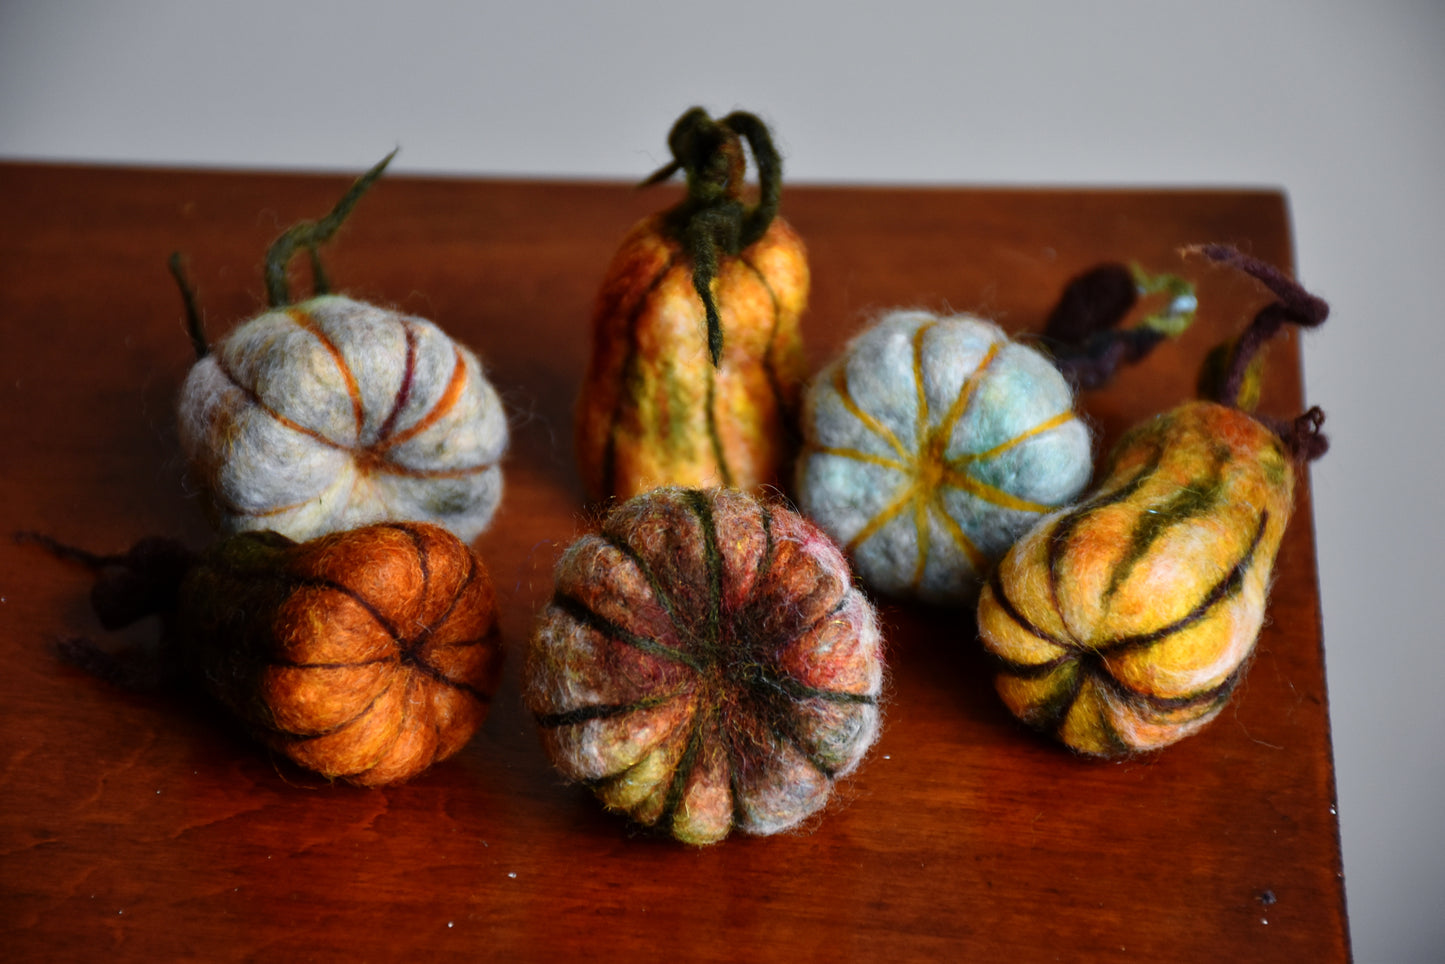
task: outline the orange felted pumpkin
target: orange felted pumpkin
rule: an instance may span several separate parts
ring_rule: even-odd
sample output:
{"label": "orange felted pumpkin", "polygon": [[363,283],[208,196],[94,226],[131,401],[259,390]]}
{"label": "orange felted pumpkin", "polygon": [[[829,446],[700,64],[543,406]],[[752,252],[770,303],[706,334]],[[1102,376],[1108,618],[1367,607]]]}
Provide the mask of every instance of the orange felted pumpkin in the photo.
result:
{"label": "orange felted pumpkin", "polygon": [[[121,556],[98,556],[41,539],[54,550],[102,572],[92,591],[92,604],[103,625],[113,630],[154,612],[166,618],[159,665],[150,668],[185,685],[199,685],[232,711],[258,739],[303,767],[329,778],[364,786],[401,783],[460,750],[485,720],[503,654],[497,638],[495,593],[485,566],[466,545],[442,527],[423,523],[382,523],[298,543],[273,532],[246,532],[223,539],[198,557],[171,540],[149,539]],[[64,645],[62,654],[94,673],[135,683],[138,672],[82,640]]]}

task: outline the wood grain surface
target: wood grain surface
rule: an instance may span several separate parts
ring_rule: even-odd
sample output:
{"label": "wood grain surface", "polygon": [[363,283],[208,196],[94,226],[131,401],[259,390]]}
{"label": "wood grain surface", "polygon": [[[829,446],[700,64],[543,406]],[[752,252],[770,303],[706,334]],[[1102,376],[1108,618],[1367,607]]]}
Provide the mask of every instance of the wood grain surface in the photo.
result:
{"label": "wood grain surface", "polygon": [[[1269,615],[1251,671],[1229,708],[1201,734],[1145,759],[1108,764],[1078,759],[1014,723],[993,693],[971,613],[882,603],[891,677],[883,737],[831,807],[799,833],[690,848],[642,834],[552,773],[517,693],[519,658],[561,550],[599,518],[582,500],[571,454],[571,408],[584,362],[591,299],[616,243],[633,221],[676,196],[615,185],[389,177],[372,192],[326,255],[337,288],[431,318],[478,351],[507,403],[514,432],[501,513],[477,545],[497,580],[509,667],[484,730],[460,755],[405,786],[375,791],[328,785],[271,757],[198,695],[127,690],[83,674],[56,658],[56,641],[83,636],[112,649],[144,651],[157,636],[152,622],[107,635],[88,611],[89,573],[35,548],[0,538],[0,925],[12,959],[174,960],[645,959],[1337,960],[1349,957],[1308,485],[1281,549]],[[184,252],[214,339],[257,311],[263,300],[260,266],[266,245],[290,222],[324,213],[349,178],[0,164],[0,517],[6,530],[34,530],[105,553],[157,534],[203,546],[210,534],[178,455],[172,405],[192,357],[165,257]],[[1286,201],[1276,192],[812,188],[786,190],[782,209],[810,246],[815,293],[803,323],[814,369],[877,310],[900,305],[982,311],[1014,330],[1036,330],[1068,276],[1109,258],[1195,278],[1203,307],[1192,331],[1082,403],[1105,448],[1129,424],[1188,397],[1204,352],[1243,325],[1266,297],[1247,279],[1175,254],[1187,242],[1228,241],[1284,267],[1292,260]],[[1300,410],[1300,361],[1292,335],[1271,351],[1263,412],[1291,416]]]}

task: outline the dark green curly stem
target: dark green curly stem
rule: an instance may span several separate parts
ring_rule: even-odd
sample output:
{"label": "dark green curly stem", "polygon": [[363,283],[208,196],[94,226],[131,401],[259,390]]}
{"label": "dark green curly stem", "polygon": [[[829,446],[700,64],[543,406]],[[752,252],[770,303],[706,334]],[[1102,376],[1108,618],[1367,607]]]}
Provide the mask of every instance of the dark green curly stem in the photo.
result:
{"label": "dark green curly stem", "polygon": [[382,174],[398,151],[394,150],[359,178],[354,183],[326,216],[316,221],[303,221],[290,228],[275,241],[267,253],[264,270],[264,278],[268,302],[271,307],[280,307],[291,303],[287,271],[290,261],[302,248],[309,252],[313,274],[313,289],[316,294],[323,294],[329,291],[329,281],[322,267],[317,247],[329,240],[344,222],[360,199]]}
{"label": "dark green curly stem", "polygon": [[179,288],[186,314],[187,330],[198,360],[205,357],[209,352],[209,345],[205,335],[203,321],[201,317],[194,289],[186,276],[180,252],[173,252],[168,259],[168,268]]}
{"label": "dark green curly stem", "polygon": [[[723,331],[711,284],[716,275],[720,255],[734,256],[763,237],[778,211],[781,195],[781,160],[765,124],[752,113],[734,112],[715,122],[702,108],[695,107],[682,114],[671,130],[667,140],[674,159],[644,180],[643,186],[665,181],[679,171],[686,173],[687,197],[666,215],[667,230],[684,246],[692,261],[693,283],[706,311],[709,355],[714,366],[719,366],[723,345]],[[747,162],[741,145],[745,139],[758,171],[760,189],[758,203],[748,207],[742,198]]]}

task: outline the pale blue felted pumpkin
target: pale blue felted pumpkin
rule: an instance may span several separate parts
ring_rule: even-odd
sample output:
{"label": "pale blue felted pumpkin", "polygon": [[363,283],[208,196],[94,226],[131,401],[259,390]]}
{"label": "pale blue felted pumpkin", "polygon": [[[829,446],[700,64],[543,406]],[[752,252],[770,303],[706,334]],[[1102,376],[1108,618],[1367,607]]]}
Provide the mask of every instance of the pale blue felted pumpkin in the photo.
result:
{"label": "pale blue felted pumpkin", "polygon": [[804,448],[796,470],[799,507],[847,550],[864,582],[878,592],[936,603],[972,603],[990,566],[1044,514],[1070,502],[1088,482],[1092,468],[1089,433],[1073,410],[1073,391],[1050,359],[1034,349],[1009,339],[997,325],[966,315],[940,317],[927,312],[899,310],[886,315],[859,336],[808,386],[803,415]]}

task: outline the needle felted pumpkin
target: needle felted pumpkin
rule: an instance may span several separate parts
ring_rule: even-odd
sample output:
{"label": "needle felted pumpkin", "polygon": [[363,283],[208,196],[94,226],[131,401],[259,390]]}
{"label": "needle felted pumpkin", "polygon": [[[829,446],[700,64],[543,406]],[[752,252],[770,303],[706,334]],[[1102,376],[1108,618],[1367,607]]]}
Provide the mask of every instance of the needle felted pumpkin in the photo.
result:
{"label": "needle felted pumpkin", "polygon": [[[628,497],[661,485],[754,487],[777,482],[793,448],[792,424],[806,367],[798,324],[808,296],[809,272],[803,242],[777,213],[781,194],[781,163],[766,126],[752,114],[737,111],[716,121],[696,107],[677,120],[668,139],[674,159],[645,182],[661,181],[681,169],[687,176],[687,196],[674,208],[643,220],[627,234],[607,271],[593,313],[591,353],[577,405],[576,451],[583,482],[591,498]],[[760,182],[758,202],[750,206],[743,199],[745,169],[744,138],[753,152]]]}
{"label": "needle felted pumpkin", "polygon": [[[364,786],[400,783],[456,753],[470,740],[486,716],[501,664],[494,591],[487,569],[469,548],[445,529],[425,523],[384,523],[297,543],[273,532],[246,532],[224,538],[198,558],[169,540],[147,540],[123,556],[99,557],[64,547],[51,547],[102,572],[91,597],[102,624],[113,629],[157,611],[167,620],[161,655],[170,676],[199,684],[228,708],[263,742],[303,767],[329,778]],[[104,676],[126,676],[95,648],[73,643],[67,651],[72,660]]]}
{"label": "needle felted pumpkin", "polygon": [[996,688],[1013,714],[1085,755],[1116,756],[1163,747],[1195,732],[1221,712],[1242,677],[1263,622],[1271,570],[1294,503],[1295,466],[1324,452],[1318,408],[1285,425],[1252,416],[1238,407],[1260,346],[1284,323],[1318,326],[1329,312],[1326,305],[1269,266],[1225,247],[1202,248],[1210,258],[1235,265],[1264,282],[1280,299],[1265,308],[1230,349],[1211,386],[1215,400],[1194,400],[1134,428],[1118,443],[1099,487],[1081,503],[1044,518],[1014,546],[995,570],[979,601],[978,626],[985,648],[999,660]]}
{"label": "needle felted pumpkin", "polygon": [[611,511],[597,535],[584,536],[569,548],[557,566],[555,594],[536,625],[523,674],[526,701],[536,716],[547,752],[561,773],[590,787],[606,806],[690,844],[714,843],[733,830],[768,835],[796,825],[825,805],[835,781],[854,770],[877,735],[884,668],[874,609],[852,585],[846,560],[826,536],[795,513],[735,490],[664,488],[636,497]]}
{"label": "needle felted pumpkin", "polygon": [[[1178,333],[1193,315],[1192,294],[1178,290],[1166,311],[1122,332],[1106,332],[1132,308],[1137,287],[1129,271],[1111,264],[1072,281],[1046,332],[1061,354],[1057,360],[1010,338],[996,325],[969,315],[941,316],[922,311],[890,311],[853,341],[807,388],[802,419],[804,447],[798,462],[796,490],[801,510],[846,547],[863,581],[878,592],[943,604],[973,603],[984,573],[1037,518],[1072,500],[1087,483],[1092,469],[1089,433],[1073,409],[1073,390],[1059,368],[1066,356],[1070,373],[1090,372],[1087,384],[1098,385],[1121,360],[1136,360],[1168,333]],[[1140,274],[1140,291],[1160,286]]]}
{"label": "needle felted pumpkin", "polygon": [[[270,309],[238,328],[212,352],[176,260],[171,263],[187,299],[192,337],[199,355],[183,386],[179,402],[180,441],[190,468],[223,532],[271,529],[298,540],[388,519],[416,519],[442,524],[469,542],[487,527],[501,498],[500,460],[509,437],[499,398],[475,355],[429,321],[330,293],[315,249],[335,232],[363,192],[381,173],[389,157],[361,178],[325,219],[301,224],[282,235],[268,254],[265,274]],[[316,282],[315,296],[293,304],[287,284],[287,264],[301,248],[311,253]]]}

